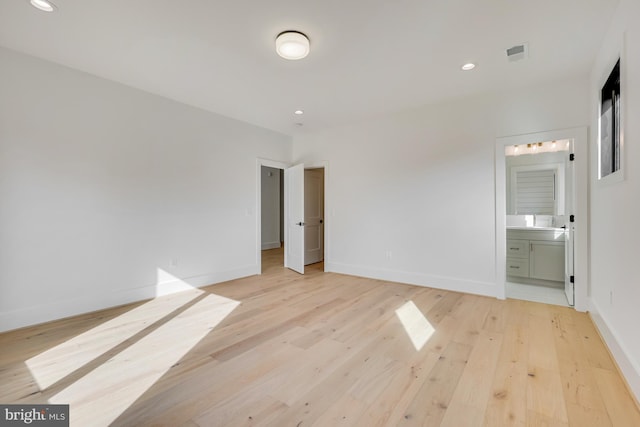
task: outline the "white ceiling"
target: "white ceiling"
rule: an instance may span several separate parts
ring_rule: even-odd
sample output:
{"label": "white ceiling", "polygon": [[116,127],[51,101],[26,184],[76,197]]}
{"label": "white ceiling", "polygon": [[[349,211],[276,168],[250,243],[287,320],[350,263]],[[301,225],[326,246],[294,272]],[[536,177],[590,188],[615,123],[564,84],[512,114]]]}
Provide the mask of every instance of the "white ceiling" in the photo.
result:
{"label": "white ceiling", "polygon": [[[30,6],[28,0],[0,0],[0,45],[43,58],[233,118],[289,134],[313,131],[387,113],[458,97],[576,75],[586,75],[619,0],[224,0],[53,0],[59,11],[44,14]],[[287,61],[275,54],[274,39],[279,32],[290,29],[306,32],[311,41],[311,54],[301,61]],[[530,60],[508,63],[503,49],[528,41]],[[462,72],[459,67],[470,60],[479,64],[473,72]],[[293,114],[297,108],[306,111],[301,119]]]}

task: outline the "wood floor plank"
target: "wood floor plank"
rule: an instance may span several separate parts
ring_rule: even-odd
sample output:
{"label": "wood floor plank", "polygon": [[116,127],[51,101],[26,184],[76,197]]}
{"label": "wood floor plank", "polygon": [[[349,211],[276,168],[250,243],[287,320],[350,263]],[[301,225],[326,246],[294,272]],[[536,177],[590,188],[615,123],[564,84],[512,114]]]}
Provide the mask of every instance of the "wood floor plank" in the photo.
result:
{"label": "wood floor plank", "polygon": [[530,409],[527,413],[527,427],[568,427],[569,425],[567,422],[561,421],[551,417],[536,412]]}
{"label": "wood floor plank", "polygon": [[566,405],[564,399],[562,383],[556,371],[538,367],[532,369],[530,365],[528,371],[527,386],[526,390],[527,394],[527,408],[537,414],[561,423],[568,423],[568,418]]}
{"label": "wood floor plank", "polygon": [[262,402],[248,409],[247,413],[238,413],[235,418],[230,420],[228,423],[228,427],[256,427],[273,426],[276,418],[280,416],[288,410],[288,406],[285,404],[267,396],[264,397]]}
{"label": "wood floor plank", "polygon": [[367,313],[373,311],[375,307],[385,300],[393,295],[393,290],[383,287],[371,287],[369,290],[346,302],[341,306],[328,310],[309,324],[301,323],[302,326],[308,326],[312,324],[313,328],[308,336],[300,338],[295,344],[305,348],[323,339],[330,337],[337,333],[340,329],[347,328],[352,324],[361,325],[356,320],[362,315]]}
{"label": "wood floor plank", "polygon": [[460,327],[453,340],[459,343],[473,346],[478,339],[481,330],[491,307],[489,298],[483,298],[473,297],[469,295],[465,295],[459,300],[469,300],[471,301],[462,308],[455,307],[452,315],[460,320]]}
{"label": "wood floor plank", "polygon": [[345,344],[334,340],[324,340],[305,352],[307,355],[305,359],[300,359],[294,364],[289,365],[287,370],[289,374],[286,378],[279,382],[278,387],[273,389],[270,393],[271,396],[291,406],[304,394],[309,392],[330,375],[342,366],[348,360],[352,358],[355,351]]}
{"label": "wood floor plank", "polygon": [[591,319],[583,313],[575,313],[574,318],[577,330],[583,343],[583,347],[587,350],[585,354],[591,366],[611,370],[616,370],[615,364],[614,364],[604,343],[600,338]]}
{"label": "wood floor plank", "polygon": [[0,402],[5,403],[71,403],[72,426],[221,426],[350,426],[375,427],[405,425],[448,426],[639,426],[640,413],[589,316],[566,308],[513,300],[505,300],[324,272],[322,264],[309,266],[303,276],[282,267],[282,248],[263,252],[263,274],[0,334]]}
{"label": "wood floor plank", "polygon": [[361,417],[354,425],[361,427],[376,427],[394,424],[395,420],[401,419],[407,408],[415,398],[415,396],[427,379],[430,372],[440,358],[440,353],[438,353],[427,350],[424,354],[419,357],[417,353],[413,360],[408,361],[398,372],[392,379],[385,389],[377,396],[367,408],[365,412]]}
{"label": "wood floor plank", "polygon": [[407,426],[423,426],[440,425],[450,403],[468,360],[472,347],[451,341],[429,374],[429,376],[415,396],[412,402],[399,420],[398,425]]}
{"label": "wood floor plank", "polygon": [[567,405],[567,413],[570,425],[585,425],[591,422],[603,427],[612,426],[611,421],[607,413],[604,402],[597,385],[593,371],[586,356],[581,339],[573,322],[573,317],[569,314],[558,312],[554,318],[554,335],[560,367],[560,376],[562,381],[564,398]]}
{"label": "wood floor plank", "polygon": [[348,394],[352,396],[356,399],[363,405],[371,404],[383,391],[386,388],[397,373],[402,365],[400,362],[381,355],[377,355],[372,358],[371,363],[368,368],[371,372],[358,378],[351,388],[349,389]]}
{"label": "wood floor plank", "polygon": [[436,326],[446,315],[450,315],[454,308],[458,302],[463,296],[463,294],[452,292],[446,292],[442,292],[443,297],[429,310],[424,314],[431,325]]}
{"label": "wood floor plank", "polygon": [[317,305],[290,318],[282,319],[281,323],[273,322],[267,322],[268,327],[254,330],[251,335],[211,354],[211,357],[221,361],[228,360],[253,348],[262,343],[280,335],[288,331],[298,324],[313,316],[317,313],[337,305],[342,305],[344,300],[337,298],[321,304]]}
{"label": "wood floor plank", "polygon": [[232,360],[209,367],[205,370],[201,369],[184,378],[182,382],[177,383],[171,388],[158,392],[154,389],[149,391],[145,399],[129,408],[119,419],[120,425],[174,425],[195,417],[201,413],[251,389],[257,387],[273,377],[281,377],[285,366],[300,357],[301,350],[289,344],[284,344],[269,352],[263,351],[259,348],[252,352],[247,352]]}
{"label": "wood floor plank", "polygon": [[[527,422],[527,374],[529,346],[529,330],[528,313],[523,310],[519,302],[514,302],[506,307],[503,314],[497,314],[506,319],[502,344],[494,378],[490,397],[485,414],[484,425],[488,427],[505,425],[514,426],[525,426]],[[494,328],[492,323],[489,329]]]}
{"label": "wood floor plank", "polygon": [[344,427],[353,426],[357,420],[361,418],[367,407],[367,405],[347,393],[319,417],[318,416],[317,420],[311,425],[315,427],[323,427],[330,426],[335,427],[342,426]]}
{"label": "wood floor plank", "polygon": [[595,378],[602,395],[610,419],[613,425],[617,427],[625,427],[640,426],[640,412],[633,399],[626,390],[623,380],[615,371],[601,368],[594,368]]}
{"label": "wood floor plank", "polygon": [[[525,426],[527,423],[527,396],[526,392],[527,382],[527,367],[525,362],[510,362],[508,361],[503,363],[499,361],[493,381],[492,390],[485,413],[483,425],[487,427],[500,426]],[[502,342],[506,342],[507,336]]]}
{"label": "wood floor plank", "polygon": [[370,367],[375,367],[374,356],[375,350],[369,347],[365,347],[344,361],[337,369],[330,372],[318,386],[298,395],[290,406],[290,410],[275,420],[275,425],[292,425],[296,426],[313,425],[322,414],[338,401],[340,396],[348,392],[359,379],[366,375]]}
{"label": "wood floor plank", "polygon": [[490,397],[492,381],[494,377],[503,338],[502,334],[494,332],[490,333],[482,331],[479,336],[470,354],[463,372],[449,404],[441,425],[446,426],[482,426],[487,405]]}
{"label": "wood floor plank", "polygon": [[529,326],[528,330],[529,340],[529,347],[528,360],[530,369],[534,370],[538,368],[559,372],[558,361],[555,346],[550,344],[554,342],[552,319],[545,316],[541,316],[536,314],[531,314],[529,317]]}
{"label": "wood floor plank", "polygon": [[482,329],[489,332],[495,332],[504,333],[507,326],[508,310],[505,310],[505,305],[499,300],[493,300],[493,299],[489,301],[490,303],[490,307],[484,322]]}

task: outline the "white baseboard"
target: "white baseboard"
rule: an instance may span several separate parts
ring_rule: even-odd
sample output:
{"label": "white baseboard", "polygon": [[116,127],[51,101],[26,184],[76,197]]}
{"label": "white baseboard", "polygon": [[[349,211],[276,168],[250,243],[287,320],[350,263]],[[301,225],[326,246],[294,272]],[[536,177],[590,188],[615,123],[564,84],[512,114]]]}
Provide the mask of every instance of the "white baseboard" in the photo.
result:
{"label": "white baseboard", "polygon": [[636,401],[640,401],[640,368],[634,362],[622,341],[618,339],[619,334],[616,333],[615,329],[611,328],[603,316],[602,316],[597,304],[590,298],[590,316],[605,342],[614,358],[632,393],[635,395]]}
{"label": "white baseboard", "polygon": [[263,250],[265,250],[279,248],[281,247],[281,242],[277,241],[279,242],[274,242],[262,243],[261,248]]}
{"label": "white baseboard", "polygon": [[0,332],[7,331],[69,317],[153,298],[178,292],[249,276],[259,274],[257,265],[253,265],[232,270],[216,272],[182,279],[173,277],[167,280],[154,284],[100,295],[80,296],[76,298],[57,301],[8,312],[0,313]]}
{"label": "white baseboard", "polygon": [[498,297],[499,293],[496,283],[475,281],[456,278],[418,273],[351,265],[332,262],[325,262],[325,271],[357,276],[403,283],[420,286],[493,297]]}

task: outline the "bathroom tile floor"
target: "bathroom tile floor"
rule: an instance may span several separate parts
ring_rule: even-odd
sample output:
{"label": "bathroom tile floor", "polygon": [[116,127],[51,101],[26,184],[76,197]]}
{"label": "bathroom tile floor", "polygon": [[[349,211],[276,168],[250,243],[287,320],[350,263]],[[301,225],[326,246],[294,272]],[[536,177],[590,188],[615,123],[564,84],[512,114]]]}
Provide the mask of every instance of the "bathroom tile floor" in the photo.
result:
{"label": "bathroom tile floor", "polygon": [[506,287],[506,297],[509,298],[536,302],[569,307],[568,302],[564,292],[565,289],[549,287],[507,282]]}

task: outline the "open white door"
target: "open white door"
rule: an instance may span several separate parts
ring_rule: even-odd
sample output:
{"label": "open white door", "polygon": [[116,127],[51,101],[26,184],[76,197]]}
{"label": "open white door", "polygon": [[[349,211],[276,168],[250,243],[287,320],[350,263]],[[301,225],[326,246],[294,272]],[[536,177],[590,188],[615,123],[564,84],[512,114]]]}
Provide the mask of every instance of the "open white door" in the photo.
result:
{"label": "open white door", "polygon": [[569,141],[570,147],[565,159],[565,209],[564,213],[565,219],[565,292],[569,306],[574,306],[575,302],[574,263],[574,250],[575,222],[571,221],[574,217],[573,213],[575,205],[575,182],[573,154],[573,141]]}
{"label": "open white door", "polygon": [[289,268],[301,274],[304,274],[304,164],[299,164],[284,170],[285,215],[285,267]]}

